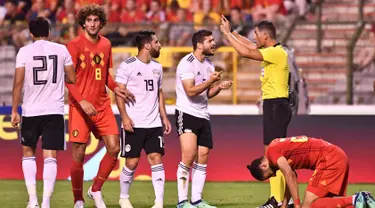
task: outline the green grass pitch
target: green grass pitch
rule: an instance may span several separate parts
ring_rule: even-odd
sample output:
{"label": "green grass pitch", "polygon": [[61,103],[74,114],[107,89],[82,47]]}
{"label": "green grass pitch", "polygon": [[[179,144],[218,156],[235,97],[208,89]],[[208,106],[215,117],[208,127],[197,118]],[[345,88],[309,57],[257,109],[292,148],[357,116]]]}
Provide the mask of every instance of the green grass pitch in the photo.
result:
{"label": "green grass pitch", "polygon": [[[212,204],[224,208],[253,208],[260,205],[266,201],[269,196],[269,187],[268,183],[241,182],[233,183],[217,183],[209,182],[205,184],[204,193],[204,198]],[[5,208],[25,208],[28,198],[25,185],[23,181],[0,180],[0,207]],[[132,185],[130,193],[131,197],[130,200],[135,208],[149,208],[153,205],[154,197],[151,181],[145,182],[135,181]],[[51,204],[51,208],[58,208],[73,207],[71,186],[69,181],[57,181]],[[118,208],[119,188],[119,181],[110,181],[105,183],[103,190],[103,196],[108,208]],[[177,188],[175,182],[167,182],[165,186],[165,208],[170,208],[175,207],[177,199]],[[348,188],[348,194],[353,194],[358,191],[365,190],[375,193],[375,184],[351,184]],[[38,180],[38,193],[39,203],[41,203],[43,182]],[[92,201],[86,197],[85,192],[86,207],[90,208],[94,206]],[[303,197],[306,184],[300,184],[300,196]],[[86,192],[92,182],[85,182],[84,187]]]}

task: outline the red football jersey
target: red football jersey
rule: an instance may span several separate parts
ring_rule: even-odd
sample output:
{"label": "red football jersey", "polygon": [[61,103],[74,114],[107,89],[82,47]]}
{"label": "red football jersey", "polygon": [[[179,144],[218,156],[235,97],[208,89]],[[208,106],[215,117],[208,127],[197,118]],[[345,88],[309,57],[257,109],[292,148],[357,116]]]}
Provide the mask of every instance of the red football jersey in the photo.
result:
{"label": "red football jersey", "polygon": [[320,160],[322,158],[329,153],[335,150],[336,146],[329,143],[321,139],[313,138],[305,136],[296,136],[298,137],[282,138],[274,139],[268,147],[267,151],[266,156],[269,159],[270,163],[276,166],[278,159],[283,156],[287,159],[292,169],[308,169],[315,170],[317,164]]}
{"label": "red football jersey", "polygon": [[[111,44],[109,40],[103,36],[99,36],[99,41],[95,44],[91,42],[82,34],[68,43],[67,47],[71,55],[76,72],[77,78],[76,86],[84,99],[93,104],[96,110],[100,111],[106,108],[110,104],[110,100],[106,90],[107,77],[110,76],[109,72],[109,68],[112,68],[112,59]],[[69,93],[69,104],[72,105],[79,106],[73,97]]]}

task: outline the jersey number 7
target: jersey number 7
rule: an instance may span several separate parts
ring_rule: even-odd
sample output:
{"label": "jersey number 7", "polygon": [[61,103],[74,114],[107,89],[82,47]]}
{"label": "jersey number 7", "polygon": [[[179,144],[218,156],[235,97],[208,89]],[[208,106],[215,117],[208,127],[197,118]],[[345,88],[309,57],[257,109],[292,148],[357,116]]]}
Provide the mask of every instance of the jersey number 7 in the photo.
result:
{"label": "jersey number 7", "polygon": [[[38,79],[38,72],[43,71],[47,71],[47,57],[45,56],[33,56],[33,60],[36,61],[42,61],[42,67],[33,67],[33,81],[34,85],[45,85],[47,82],[47,80],[42,80]],[[57,81],[57,66],[58,62],[57,55],[49,55],[48,58],[53,60],[53,72],[52,83],[56,83]]]}

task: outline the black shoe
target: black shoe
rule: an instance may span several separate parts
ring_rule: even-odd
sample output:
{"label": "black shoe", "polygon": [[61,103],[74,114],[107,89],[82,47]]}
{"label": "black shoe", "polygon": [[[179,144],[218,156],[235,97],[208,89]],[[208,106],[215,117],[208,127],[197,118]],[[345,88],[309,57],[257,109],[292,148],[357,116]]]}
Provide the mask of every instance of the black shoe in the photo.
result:
{"label": "black shoe", "polygon": [[292,203],[290,204],[288,204],[287,208],[294,208],[294,204]]}
{"label": "black shoe", "polygon": [[276,208],[280,207],[278,205],[278,203],[274,197],[272,196],[273,197],[269,198],[267,202],[257,208]]}

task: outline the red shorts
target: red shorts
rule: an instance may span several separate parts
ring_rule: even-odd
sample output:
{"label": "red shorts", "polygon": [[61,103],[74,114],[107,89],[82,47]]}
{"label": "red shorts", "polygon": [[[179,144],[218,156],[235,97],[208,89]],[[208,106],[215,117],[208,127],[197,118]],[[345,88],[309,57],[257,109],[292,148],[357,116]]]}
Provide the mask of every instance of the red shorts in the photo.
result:
{"label": "red shorts", "polygon": [[345,196],[348,183],[349,165],[347,156],[344,151],[340,148],[332,145],[332,149],[326,155],[322,157],[315,170],[308,184],[307,190],[313,193],[321,198],[327,196]]}
{"label": "red shorts", "polygon": [[70,106],[69,111],[69,142],[86,143],[89,141],[90,132],[92,132],[97,139],[100,139],[101,136],[110,135],[117,135],[119,134],[117,122],[113,113],[110,104],[102,111],[98,112],[98,114],[94,116],[89,116],[80,108],[74,106]]}

